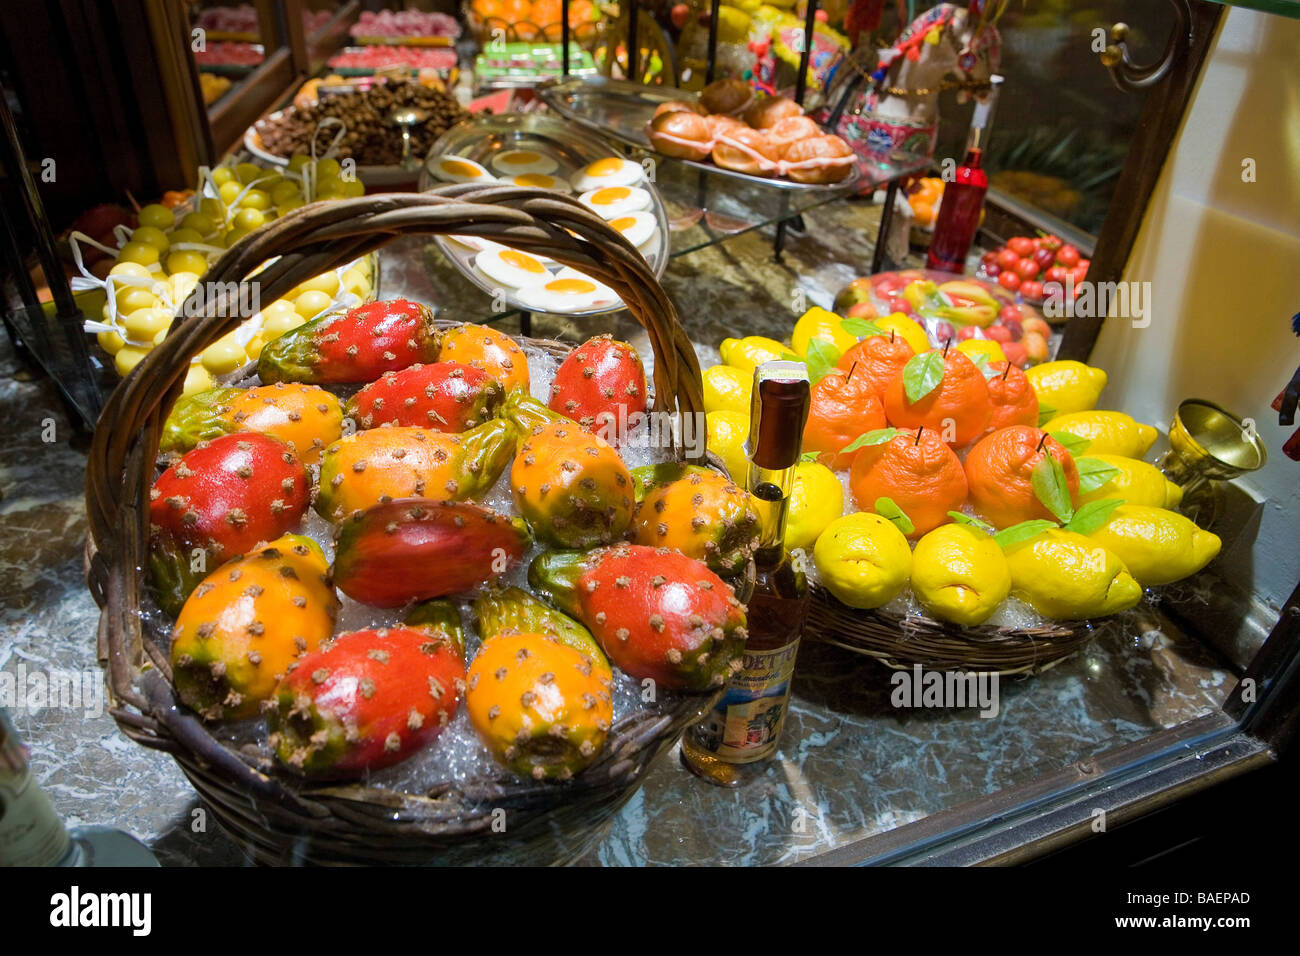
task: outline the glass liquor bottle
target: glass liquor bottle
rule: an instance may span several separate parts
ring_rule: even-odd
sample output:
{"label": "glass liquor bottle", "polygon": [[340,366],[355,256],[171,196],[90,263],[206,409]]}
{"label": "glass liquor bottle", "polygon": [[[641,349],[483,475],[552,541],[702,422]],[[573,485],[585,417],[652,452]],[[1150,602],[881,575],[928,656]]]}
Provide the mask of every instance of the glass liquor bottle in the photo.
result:
{"label": "glass liquor bottle", "polygon": [[99,826],[85,826],[66,829],[49,800],[33,778],[27,754],[4,709],[0,707],[0,866],[125,867],[157,867],[158,863],[150,850],[125,831]]}
{"label": "glass liquor bottle", "polygon": [[1003,77],[995,75],[991,79],[991,88],[984,98],[976,103],[963,162],[956,169],[951,180],[946,182],[927,258],[927,268],[960,274],[964,274],[966,258],[979,225],[981,212],[988,185],[988,176],[982,165],[994,107]]}
{"label": "glass liquor bottle", "polygon": [[784,547],[784,533],[795,467],[800,457],[803,431],[810,405],[810,387],[806,367],[800,362],[776,361],[761,364],[755,371],[750,429],[746,450],[749,458],[748,487],[760,519],[760,544],[754,555],[756,582],[747,606],[747,632],[742,669],[734,675],[713,710],[683,734],[682,760],[695,775],[720,786],[736,787],[762,772],[756,765],[776,752],[787,711],[796,656],[810,599],[806,576]]}

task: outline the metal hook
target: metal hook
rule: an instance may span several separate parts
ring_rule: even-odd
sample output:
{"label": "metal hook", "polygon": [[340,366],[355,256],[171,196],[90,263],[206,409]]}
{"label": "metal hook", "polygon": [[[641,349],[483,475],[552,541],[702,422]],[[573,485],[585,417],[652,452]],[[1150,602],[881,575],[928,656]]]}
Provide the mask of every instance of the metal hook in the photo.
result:
{"label": "metal hook", "polygon": [[1161,81],[1170,71],[1180,56],[1186,53],[1192,37],[1190,8],[1187,0],[1170,0],[1175,12],[1175,25],[1161,59],[1150,66],[1139,67],[1130,58],[1126,42],[1129,26],[1123,22],[1114,24],[1110,31],[1111,42],[1100,55],[1101,62],[1106,67],[1117,87],[1123,92],[1132,92],[1148,88]]}

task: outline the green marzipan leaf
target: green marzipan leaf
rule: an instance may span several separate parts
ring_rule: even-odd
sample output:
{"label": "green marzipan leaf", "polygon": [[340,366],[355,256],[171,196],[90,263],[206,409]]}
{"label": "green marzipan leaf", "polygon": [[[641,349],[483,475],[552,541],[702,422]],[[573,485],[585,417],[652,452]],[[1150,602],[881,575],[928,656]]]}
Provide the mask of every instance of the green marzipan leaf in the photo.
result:
{"label": "green marzipan leaf", "polygon": [[883,444],[893,438],[899,431],[895,428],[887,428],[870,431],[861,435],[841,449],[841,454],[850,452],[869,445]]}
{"label": "green marzipan leaf", "polygon": [[1063,524],[1069,521],[1074,513],[1067,482],[1063,468],[1053,455],[1047,454],[1034,468],[1031,476],[1032,486],[1039,501]]}
{"label": "green marzipan leaf", "polygon": [[819,457],[819,453],[815,452],[803,452],[800,457],[800,461],[807,462],[813,462],[817,461]]}
{"label": "green marzipan leaf", "polygon": [[814,384],[822,379],[833,369],[841,354],[832,344],[820,339],[814,338],[810,340],[805,359],[809,374],[810,383]]}
{"label": "green marzipan leaf", "polygon": [[905,365],[903,374],[906,395],[908,403],[917,403],[941,384],[945,369],[944,356],[940,351],[935,350],[913,356]]}
{"label": "green marzipan leaf", "polygon": [[1064,447],[1072,456],[1076,456],[1085,451],[1091,445],[1091,440],[1065,431],[1050,433],[1051,437]]}
{"label": "green marzipan leaf", "polygon": [[874,335],[886,335],[886,331],[871,321],[857,318],[846,318],[841,321],[841,327],[845,332],[858,337],[864,337]]}
{"label": "green marzipan leaf", "polygon": [[1057,526],[1055,522],[1044,519],[1032,519],[1016,524],[997,532],[994,536],[995,542],[1004,549],[1010,546],[1030,539],[1045,531]]}
{"label": "green marzipan leaf", "polygon": [[1109,465],[1100,459],[1084,457],[1076,459],[1076,465],[1080,478],[1079,489],[1081,493],[1089,493],[1100,488],[1120,473],[1120,469]]}
{"label": "green marzipan leaf", "polygon": [[1053,407],[1045,404],[1040,401],[1039,406],[1039,416],[1038,425],[1040,427],[1048,422],[1057,415],[1057,410]]}
{"label": "green marzipan leaf", "polygon": [[905,535],[914,534],[915,528],[913,523],[897,504],[891,498],[885,497],[876,498],[874,505],[876,513],[890,521]]}
{"label": "green marzipan leaf", "polygon": [[1125,503],[1123,499],[1103,499],[1083,505],[1066,525],[1066,529],[1083,535],[1090,534],[1104,525],[1114,511],[1121,505]]}
{"label": "green marzipan leaf", "polygon": [[974,527],[991,535],[995,533],[992,526],[979,519],[961,512],[955,511],[948,511],[947,515],[957,523]]}

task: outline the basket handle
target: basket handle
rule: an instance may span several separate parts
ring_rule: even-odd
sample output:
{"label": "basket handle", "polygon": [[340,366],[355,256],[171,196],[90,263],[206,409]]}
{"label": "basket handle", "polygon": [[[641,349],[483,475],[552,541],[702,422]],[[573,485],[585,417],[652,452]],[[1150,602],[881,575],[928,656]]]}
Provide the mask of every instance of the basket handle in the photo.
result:
{"label": "basket handle", "polygon": [[[169,335],[133,370],[108,399],[93,436],[87,463],[86,497],[91,553],[87,571],[91,592],[102,605],[100,652],[112,701],[147,706],[165,727],[159,701],[144,701],[131,686],[145,656],[160,664],[167,653],[146,633],[139,614],[144,553],[148,537],[148,493],[164,421],[181,391],[192,358],[242,322],[237,306],[249,275],[269,259],[276,260],[257,274],[259,293],[274,300],[305,280],[348,263],[405,234],[460,234],[477,236],[552,259],[579,270],[612,288],[648,333],[654,353],[655,412],[703,413],[702,379],[695,352],[672,303],[639,252],[604,221],[570,197],[538,189],[461,184],[419,193],[392,193],[304,205],[245,237],[225,252],[204,277],[203,284],[181,308]],[[202,295],[203,288],[218,290],[216,295]]]}

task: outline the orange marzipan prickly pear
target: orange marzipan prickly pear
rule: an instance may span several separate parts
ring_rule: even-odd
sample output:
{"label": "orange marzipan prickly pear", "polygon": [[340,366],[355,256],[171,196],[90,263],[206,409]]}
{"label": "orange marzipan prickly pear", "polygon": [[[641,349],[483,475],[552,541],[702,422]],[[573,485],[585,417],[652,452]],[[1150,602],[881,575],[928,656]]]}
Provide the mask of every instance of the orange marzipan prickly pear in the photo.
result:
{"label": "orange marzipan prickly pear", "polygon": [[285,535],[254,552],[226,563],[202,581],[185,603],[174,628],[171,655],[175,686],[181,701],[210,721],[254,716],[261,705],[270,700],[276,684],[303,654],[316,650],[330,635],[339,604],[330,579],[328,562],[318,544],[302,535]]}
{"label": "orange marzipan prickly pear", "polygon": [[573,422],[564,422],[538,426],[521,442],[512,467],[510,479],[515,506],[540,540],[564,547],[588,547],[617,540],[629,527],[633,507],[631,475],[620,455],[603,439]]}
{"label": "orange marzipan prickly pear", "polygon": [[281,764],[303,775],[318,778],[348,778],[398,763],[433,741],[455,714],[465,687],[465,667],[452,642],[435,638],[425,631],[400,627],[341,633],[322,649],[304,656],[277,686],[269,721],[271,731],[268,740]]}
{"label": "orange marzipan prickly pear", "polygon": [[635,544],[675,549],[721,573],[730,573],[744,567],[759,543],[759,522],[749,493],[721,474],[711,471],[697,471],[649,490],[637,505],[632,524],[633,540]]}
{"label": "orange marzipan prickly pear", "polygon": [[467,699],[469,717],[480,738],[498,761],[519,775],[541,780],[566,780],[585,768],[599,755],[613,718],[611,671],[598,665],[593,658],[546,635],[529,632],[496,636],[483,644],[469,669]]}
{"label": "orange marzipan prickly pear", "polygon": [[529,368],[526,356],[521,347],[512,339],[497,330],[482,325],[466,324],[447,330],[443,335],[439,360],[459,362],[485,371],[503,386],[508,393],[517,390],[528,391],[530,379]]}
{"label": "orange marzipan prickly pear", "polygon": [[341,438],[342,412],[337,396],[319,387],[303,384],[277,383],[244,389],[230,388],[211,389],[184,397],[174,406],[165,424],[159,450],[170,454],[187,452],[201,441],[236,432],[258,432],[283,440],[306,465],[318,464],[326,447]]}
{"label": "orange marzipan prickly pear", "polygon": [[313,507],[323,517],[336,523],[356,511],[397,498],[414,497],[459,501],[488,491],[514,454],[517,432],[516,427],[504,419],[494,419],[464,433],[451,434],[407,426],[389,426],[366,430],[343,438],[327,448],[320,475],[320,489]]}

